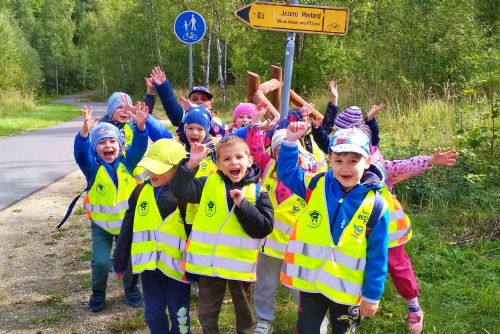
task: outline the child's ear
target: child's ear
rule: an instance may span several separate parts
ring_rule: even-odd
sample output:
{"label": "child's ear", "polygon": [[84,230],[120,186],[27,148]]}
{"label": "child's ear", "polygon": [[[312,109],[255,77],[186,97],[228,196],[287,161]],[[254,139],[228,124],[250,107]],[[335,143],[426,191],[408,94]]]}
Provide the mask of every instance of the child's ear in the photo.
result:
{"label": "child's ear", "polygon": [[366,159],[366,162],[365,169],[368,169],[370,166],[372,158],[371,155]]}
{"label": "child's ear", "polygon": [[248,167],[250,167],[253,163],[254,159],[252,155],[249,155],[249,162]]}

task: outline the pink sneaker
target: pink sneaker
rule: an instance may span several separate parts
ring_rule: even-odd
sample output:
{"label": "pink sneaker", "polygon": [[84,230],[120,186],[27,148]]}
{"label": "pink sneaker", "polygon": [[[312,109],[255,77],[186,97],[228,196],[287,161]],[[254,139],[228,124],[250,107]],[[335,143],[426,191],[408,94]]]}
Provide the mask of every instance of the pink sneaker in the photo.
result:
{"label": "pink sneaker", "polygon": [[423,317],[423,312],[421,309],[417,312],[409,312],[408,315],[408,330],[412,333],[417,334],[422,332],[423,328],[423,321],[424,315]]}

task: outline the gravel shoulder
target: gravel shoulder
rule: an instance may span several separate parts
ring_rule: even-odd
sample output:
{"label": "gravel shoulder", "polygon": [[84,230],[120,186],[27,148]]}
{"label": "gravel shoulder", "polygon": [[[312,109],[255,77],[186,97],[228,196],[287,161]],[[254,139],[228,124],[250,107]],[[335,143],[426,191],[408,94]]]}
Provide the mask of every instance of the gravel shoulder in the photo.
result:
{"label": "gravel shoulder", "polygon": [[0,212],[0,333],[108,333],[112,332],[141,333],[148,332],[142,320],[142,309],[133,309],[125,305],[122,285],[110,274],[108,284],[107,305],[104,311],[96,314],[88,310],[87,303],[90,292],[90,245],[91,239],[89,223],[79,204],[75,212],[60,230],[55,229],[71,200],[85,187],[85,180],[80,171],[75,171],[60,180],[7,208]]}

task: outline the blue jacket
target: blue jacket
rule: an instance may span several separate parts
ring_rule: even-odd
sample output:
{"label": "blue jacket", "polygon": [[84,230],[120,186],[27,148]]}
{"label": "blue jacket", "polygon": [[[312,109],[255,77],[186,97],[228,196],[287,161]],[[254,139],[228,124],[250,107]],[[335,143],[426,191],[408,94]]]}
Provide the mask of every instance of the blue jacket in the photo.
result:
{"label": "blue jacket", "polygon": [[[155,86],[157,93],[161,101],[167,116],[173,125],[177,127],[177,132],[180,137],[185,130],[180,126],[184,115],[184,111],[182,107],[178,102],[174,94],[172,87],[167,79],[164,83]],[[209,131],[212,136],[223,136],[226,132],[227,126],[222,120],[222,124],[217,124],[213,119],[210,123],[210,127]]]}
{"label": "blue jacket", "polygon": [[[330,169],[325,175],[325,183],[327,207],[328,213],[331,219],[330,228],[333,242],[337,244],[345,226],[351,219],[359,207],[369,190],[379,190],[383,185],[383,174],[375,166],[371,166],[369,170],[363,175],[362,182],[349,191],[345,193],[339,182],[335,179]],[[384,284],[387,272],[388,248],[388,228],[389,216],[386,206],[381,215],[372,228],[371,232],[367,238],[367,261],[365,269],[365,281],[363,285],[363,299],[369,302],[376,302],[380,300],[384,289]],[[297,195],[305,200],[306,188],[304,181],[305,172],[297,166],[298,150],[296,144],[285,141],[282,145],[278,156],[277,171],[278,178]],[[344,198],[343,202],[339,203],[340,198]]]}
{"label": "blue jacket", "polygon": [[149,136],[153,142],[163,138],[167,138],[168,139],[173,138],[173,136],[169,130],[163,125],[152,115],[150,115],[146,121],[146,126]]}
{"label": "blue jacket", "polygon": [[112,178],[115,184],[117,184],[117,176],[116,172],[119,162],[123,163],[129,172],[131,174],[145,153],[148,145],[148,135],[147,130],[142,131],[137,128],[134,128],[134,134],[132,142],[128,147],[126,157],[121,154],[118,157],[111,165],[101,160],[93,149],[90,142],[90,136],[82,137],[79,132],[76,134],[74,145],[74,154],[75,160],[79,167],[82,171],[86,178],[88,189],[93,185],[98,170],[101,165],[105,167],[108,173]]}

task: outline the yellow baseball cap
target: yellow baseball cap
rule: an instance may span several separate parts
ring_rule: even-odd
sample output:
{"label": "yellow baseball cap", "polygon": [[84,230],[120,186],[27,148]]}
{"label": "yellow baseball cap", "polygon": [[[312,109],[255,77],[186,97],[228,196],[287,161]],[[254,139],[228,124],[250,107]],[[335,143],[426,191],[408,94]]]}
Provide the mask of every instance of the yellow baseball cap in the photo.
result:
{"label": "yellow baseball cap", "polygon": [[160,139],[151,145],[143,158],[138,164],[136,170],[134,170],[134,174],[138,175],[144,172],[144,169],[158,175],[166,173],[173,167],[179,164],[180,161],[187,156],[183,145],[174,139]]}

